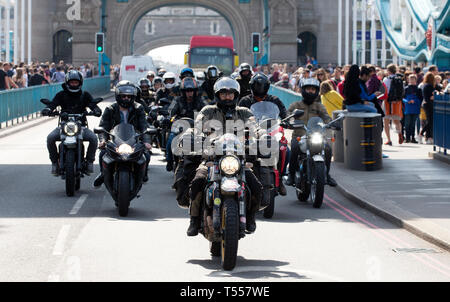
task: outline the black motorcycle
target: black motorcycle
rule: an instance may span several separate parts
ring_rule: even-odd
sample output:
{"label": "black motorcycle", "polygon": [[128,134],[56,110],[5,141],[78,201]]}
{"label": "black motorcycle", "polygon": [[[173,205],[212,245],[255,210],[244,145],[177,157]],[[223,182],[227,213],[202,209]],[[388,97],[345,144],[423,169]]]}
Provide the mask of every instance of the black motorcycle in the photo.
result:
{"label": "black motorcycle", "polygon": [[145,146],[141,141],[142,136],[146,134],[155,135],[157,130],[150,128],[143,133],[137,134],[132,124],[118,124],[110,133],[101,127],[93,129],[96,134],[104,134],[109,135],[110,139],[106,145],[106,153],[103,157],[102,163],[103,167],[104,183],[107,189],[113,198],[118,209],[119,215],[123,217],[127,216],[131,200],[138,196],[139,191],[142,187],[147,162],[144,154],[145,150]]}
{"label": "black motorcycle", "polygon": [[[61,142],[58,147],[59,155],[59,169],[58,174],[65,181],[66,191],[66,195],[70,197],[75,195],[75,191],[79,191],[81,184],[81,180],[87,173],[87,162],[85,159],[85,150],[82,133],[84,128],[88,128],[87,119],[84,127],[83,122],[86,116],[94,116],[93,111],[80,114],[70,114],[63,112],[54,111],[48,115],[51,117],[59,116],[58,126],[60,129],[60,140]],[[41,99],[40,102],[47,106],[52,102],[47,99]],[[93,101],[93,103],[97,104],[104,100],[102,98],[98,98]]]}
{"label": "black motorcycle", "polygon": [[[203,194],[204,198],[201,209],[201,227],[200,232],[210,243],[210,251],[213,256],[221,256],[222,266],[224,270],[232,270],[236,264],[238,245],[239,240],[245,237],[246,221],[246,212],[250,209],[251,203],[251,193],[247,185],[246,176],[246,171],[251,168],[246,160],[245,151],[245,147],[235,135],[231,134],[225,134],[215,141],[213,149],[222,151],[209,155],[210,160],[206,164],[208,167],[208,172],[207,185]],[[216,155],[220,153],[224,155]]]}
{"label": "black motorcycle", "polygon": [[345,117],[341,114],[337,119],[325,125],[320,117],[314,117],[310,119],[306,125],[302,122],[296,121],[288,126],[295,129],[302,128],[306,129],[306,135],[298,138],[300,150],[300,161],[296,168],[295,181],[296,194],[299,201],[303,202],[312,201],[314,208],[320,208],[323,202],[324,192],[326,181],[325,149],[326,133],[326,129],[337,129],[337,123]]}

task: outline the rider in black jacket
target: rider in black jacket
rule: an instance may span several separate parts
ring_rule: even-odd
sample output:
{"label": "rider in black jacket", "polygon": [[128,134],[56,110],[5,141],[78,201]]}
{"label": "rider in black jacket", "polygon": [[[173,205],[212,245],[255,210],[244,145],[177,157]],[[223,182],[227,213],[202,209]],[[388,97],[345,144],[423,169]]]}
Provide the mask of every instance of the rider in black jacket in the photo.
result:
{"label": "rider in black jacket", "polygon": [[[121,123],[125,123],[132,124],[138,132],[143,133],[148,128],[144,108],[136,102],[137,96],[137,87],[132,83],[128,81],[122,81],[117,84],[115,93],[116,103],[114,103],[105,109],[100,122],[99,126],[109,132],[116,126]],[[100,167],[101,173],[96,178],[94,182],[94,187],[99,187],[103,182],[102,164],[101,166],[102,159],[106,151],[104,150],[108,137],[104,134],[99,134],[99,138],[100,142],[98,147],[103,150],[101,151],[99,156],[100,160]],[[148,150],[151,150],[151,136],[146,134],[143,138],[143,142]],[[150,154],[146,151],[144,154],[147,160],[147,167],[150,160]],[[147,168],[144,178],[144,182],[148,181]]]}
{"label": "rider in black jacket", "polygon": [[[82,91],[83,77],[80,72],[73,70],[66,74],[65,83],[62,84],[63,90],[57,94],[49,105],[41,111],[43,116],[50,115],[59,105],[61,108],[61,113],[74,114],[81,114],[86,112],[86,108],[90,108],[91,111],[94,111],[94,115],[98,117],[101,116],[102,111],[93,101],[93,97],[87,91]],[[56,143],[60,138],[60,129],[56,128],[47,136],[47,147],[49,152],[49,156],[52,163],[52,174],[58,176],[58,162],[59,158]],[[86,159],[88,163],[87,170],[87,174],[93,173],[93,163],[95,160],[95,154],[98,142],[95,134],[87,128],[84,128],[82,133],[84,141],[89,141],[89,146],[86,155]],[[85,126],[87,121],[85,117],[83,123]],[[64,114],[62,114],[60,118],[64,119]]]}
{"label": "rider in black jacket", "polygon": [[[250,81],[251,94],[241,99],[239,103],[239,107],[246,107],[250,109],[252,105],[258,102],[265,101],[274,103],[279,109],[280,113],[280,118],[283,119],[287,117],[287,112],[286,108],[282,102],[278,97],[268,94],[268,91],[270,87],[270,80],[265,74],[261,73],[256,73]],[[280,184],[279,191],[282,196],[285,196],[287,193],[286,189],[283,183],[280,179]],[[285,164],[284,170],[286,170],[288,160]],[[283,177],[280,174],[280,178]]]}
{"label": "rider in black jacket", "polygon": [[[181,119],[182,118],[189,118],[193,120],[195,119],[195,113],[201,111],[205,104],[201,97],[198,96],[198,85],[194,78],[187,77],[182,80],[180,85],[180,89],[182,96],[176,98],[174,107],[170,111],[171,118]],[[168,171],[173,171],[173,156],[171,147],[175,134],[171,132],[168,139],[166,149],[166,158],[167,162],[166,169]]]}

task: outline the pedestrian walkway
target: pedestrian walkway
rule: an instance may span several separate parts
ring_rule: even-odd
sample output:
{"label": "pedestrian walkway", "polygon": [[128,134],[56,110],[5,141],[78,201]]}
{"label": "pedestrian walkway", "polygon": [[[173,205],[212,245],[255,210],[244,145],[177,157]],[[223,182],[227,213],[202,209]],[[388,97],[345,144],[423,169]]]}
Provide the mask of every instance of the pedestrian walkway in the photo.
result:
{"label": "pedestrian walkway", "polygon": [[348,197],[362,206],[367,208],[427,240],[432,242],[450,251],[450,165],[429,157],[429,152],[433,152],[433,146],[429,145],[405,144],[399,145],[395,141],[393,146],[383,146],[383,153],[390,157],[383,160],[383,169],[378,171],[358,171],[346,169],[344,163],[333,162],[331,173],[338,183],[338,188]]}

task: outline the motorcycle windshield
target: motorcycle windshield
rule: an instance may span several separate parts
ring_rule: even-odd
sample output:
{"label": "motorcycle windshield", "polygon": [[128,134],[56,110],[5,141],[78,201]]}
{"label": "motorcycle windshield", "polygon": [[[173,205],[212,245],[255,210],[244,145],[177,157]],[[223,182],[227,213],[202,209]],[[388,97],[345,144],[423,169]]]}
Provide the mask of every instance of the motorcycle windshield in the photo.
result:
{"label": "motorcycle windshield", "polygon": [[322,119],[319,117],[312,117],[308,122],[307,126],[309,134],[310,133],[319,132],[323,132],[323,128],[324,124]]}
{"label": "motorcycle windshield", "polygon": [[216,154],[219,155],[227,154],[228,155],[242,155],[244,154],[244,150],[243,145],[237,136],[233,134],[225,134],[218,139],[215,144],[216,150]]}
{"label": "motorcycle windshield", "polygon": [[258,102],[254,104],[250,107],[250,109],[254,115],[258,123],[260,123],[265,120],[277,120],[279,117],[280,112],[278,106],[271,102],[263,101],[262,102]]}
{"label": "motorcycle windshield", "polygon": [[114,128],[112,132],[114,136],[114,143],[119,146],[123,144],[127,144],[131,146],[135,144],[136,143],[136,139],[135,138],[136,132],[133,125],[129,124],[121,123]]}

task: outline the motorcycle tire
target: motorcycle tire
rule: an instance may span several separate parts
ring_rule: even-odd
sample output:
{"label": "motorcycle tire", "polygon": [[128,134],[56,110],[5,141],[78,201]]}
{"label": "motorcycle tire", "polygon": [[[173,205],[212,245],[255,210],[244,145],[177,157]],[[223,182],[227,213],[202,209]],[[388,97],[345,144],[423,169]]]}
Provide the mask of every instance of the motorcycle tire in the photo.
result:
{"label": "motorcycle tire", "polygon": [[118,180],[118,191],[117,200],[119,215],[122,217],[126,217],[128,214],[130,202],[131,189],[130,188],[130,172],[126,171],[119,171]]}
{"label": "motorcycle tire", "polygon": [[268,207],[264,209],[263,216],[268,219],[272,218],[274,214],[275,201],[275,197],[276,195],[274,190],[271,190],[270,193],[270,203]]}
{"label": "motorcycle tire", "polygon": [[239,212],[238,205],[237,201],[232,198],[227,198],[224,200],[224,204],[222,208],[222,230],[221,255],[222,265],[223,269],[228,271],[233,270],[236,264],[238,247],[239,235]]}
{"label": "motorcycle tire", "polygon": [[67,150],[65,156],[65,179],[66,191],[66,195],[70,197],[74,196],[76,184],[76,169],[75,158],[75,154],[74,150]]}
{"label": "motorcycle tire", "polygon": [[324,162],[315,162],[314,165],[314,174],[316,181],[315,187],[314,190],[313,207],[315,208],[319,208],[322,206],[324,194],[325,180],[325,166]]}
{"label": "motorcycle tire", "polygon": [[220,257],[221,255],[221,242],[210,242],[210,250],[211,256],[216,257]]}

